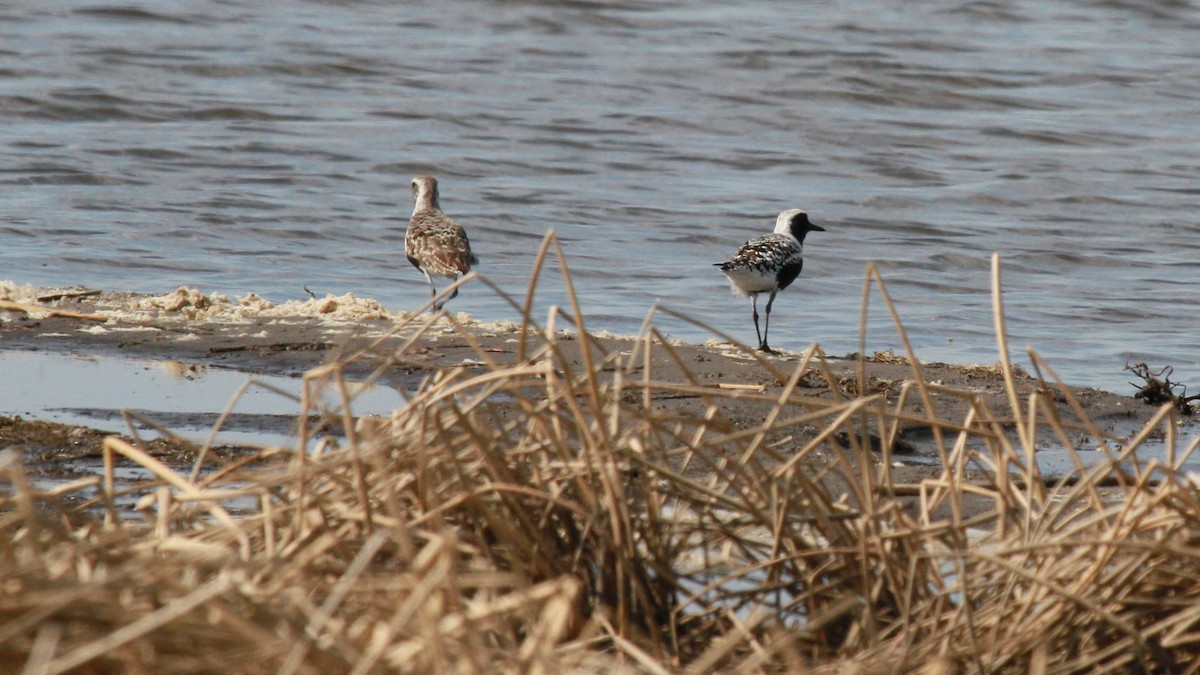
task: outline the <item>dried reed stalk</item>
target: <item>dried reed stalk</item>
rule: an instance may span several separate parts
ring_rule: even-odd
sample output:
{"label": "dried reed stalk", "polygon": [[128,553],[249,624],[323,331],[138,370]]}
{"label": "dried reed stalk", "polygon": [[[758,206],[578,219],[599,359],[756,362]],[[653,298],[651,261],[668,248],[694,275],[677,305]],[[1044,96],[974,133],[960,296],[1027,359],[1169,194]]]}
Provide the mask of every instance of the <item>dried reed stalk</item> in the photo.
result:
{"label": "dried reed stalk", "polygon": [[[177,474],[132,444],[108,440],[103,519],[63,504],[64,492],[95,490],[95,481],[39,492],[11,451],[0,459],[7,483],[0,512],[0,665],[37,672],[152,670],[158,672],[521,672],[590,671],[699,672],[992,670],[1176,672],[1200,667],[1200,499],[1180,467],[1198,443],[1161,461],[1127,463],[1158,429],[1174,444],[1174,413],[1166,406],[1142,433],[1123,443],[1105,436],[1035,353],[1034,365],[1054,378],[1022,399],[1014,383],[1003,321],[998,262],[994,264],[995,320],[1010,408],[992,411],[977,395],[927,383],[877,268],[868,267],[862,307],[863,328],[873,287],[892,316],[913,372],[897,396],[843,397],[819,347],[808,350],[790,373],[748,350],[778,387],[706,387],[648,320],[628,353],[609,353],[586,330],[561,249],[552,232],[543,243],[524,303],[506,297],[521,314],[520,349],[515,362],[500,364],[452,318],[408,319],[416,336],[388,354],[378,344],[308,374],[298,418],[299,445],[286,466],[258,455],[207,478]],[[379,364],[373,380],[393,364],[414,361],[417,338],[443,320],[471,346],[485,369],[440,369],[388,419],[366,424],[352,416],[353,395],[341,376],[349,359]],[[943,461],[940,475],[909,487],[891,481],[889,444],[874,452],[867,432],[888,440],[913,422],[931,428]],[[1035,445],[1046,436],[1070,448],[1078,427],[1106,446],[1108,459],[1048,485],[1039,468]],[[152,524],[135,523],[117,513],[112,471],[118,461],[138,463],[161,480]],[[567,283],[571,311],[553,308],[542,326],[531,315],[539,275],[552,252]],[[933,400],[937,396],[958,396],[972,403],[964,419],[939,419]],[[759,406],[763,423],[739,429],[726,414],[732,404]],[[811,373],[830,383],[831,396],[813,396],[797,385]],[[255,495],[258,508],[234,517],[221,501]],[[322,385],[341,395],[339,410],[318,410]],[[690,413],[659,403],[680,394],[700,402]],[[1074,422],[1046,398],[1052,389],[1065,398]],[[346,435],[330,437],[324,423],[338,419]],[[562,341],[559,325],[573,326],[575,339]],[[985,469],[991,480],[971,479],[967,469]],[[991,505],[968,516],[969,499]]]}

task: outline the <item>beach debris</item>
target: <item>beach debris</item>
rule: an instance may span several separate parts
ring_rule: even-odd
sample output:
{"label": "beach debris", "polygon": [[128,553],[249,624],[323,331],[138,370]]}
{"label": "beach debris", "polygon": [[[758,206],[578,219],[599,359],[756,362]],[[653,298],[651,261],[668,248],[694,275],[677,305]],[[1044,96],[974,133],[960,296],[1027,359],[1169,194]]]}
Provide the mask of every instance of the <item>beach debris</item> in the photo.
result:
{"label": "beach debris", "polygon": [[181,286],[174,292],[158,296],[153,296],[139,300],[134,307],[138,309],[159,309],[168,312],[180,312],[186,309],[194,311],[207,309],[215,303],[227,302],[228,298],[217,295],[210,297],[198,290]]}
{"label": "beach debris", "polygon": [[1127,363],[1124,369],[1131,372],[1142,379],[1142,384],[1130,382],[1130,385],[1139,388],[1134,397],[1143,401],[1149,405],[1157,406],[1169,403],[1173,404],[1181,415],[1190,416],[1194,411],[1191,401],[1200,400],[1200,395],[1187,396],[1185,384],[1177,382],[1172,382],[1170,377],[1173,373],[1173,366],[1167,365],[1153,373],[1144,361],[1131,365]]}
{"label": "beach debris", "polygon": [[37,302],[53,302],[68,299],[77,299],[96,296],[100,295],[103,291],[96,289],[84,289],[80,290],[71,290],[55,292],[37,297]]}
{"label": "beach debris", "polygon": [[887,397],[896,393],[903,381],[899,379],[889,379],[870,376],[860,385],[859,379],[855,376],[845,376],[837,382],[842,395],[852,398],[877,394]]}
{"label": "beach debris", "polygon": [[290,300],[276,304],[253,293],[234,298],[215,292],[206,294],[201,291],[186,287],[180,287],[174,292],[162,295],[145,297],[134,300],[132,306],[133,311],[177,313],[191,319],[246,321],[255,318],[327,317],[345,321],[380,320],[391,320],[393,316],[374,299],[357,297],[349,293],[339,296],[328,294],[324,297],[301,300]]}
{"label": "beach debris", "polygon": [[19,303],[6,300],[0,300],[0,310],[5,310],[27,314],[34,318],[57,317],[67,318],[90,321],[107,322],[109,317],[98,315],[51,308],[33,304]]}
{"label": "beach debris", "polygon": [[896,355],[893,350],[889,350],[883,351],[877,351],[870,357],[867,360],[878,363],[896,364],[903,365],[909,365],[910,361],[907,356]]}

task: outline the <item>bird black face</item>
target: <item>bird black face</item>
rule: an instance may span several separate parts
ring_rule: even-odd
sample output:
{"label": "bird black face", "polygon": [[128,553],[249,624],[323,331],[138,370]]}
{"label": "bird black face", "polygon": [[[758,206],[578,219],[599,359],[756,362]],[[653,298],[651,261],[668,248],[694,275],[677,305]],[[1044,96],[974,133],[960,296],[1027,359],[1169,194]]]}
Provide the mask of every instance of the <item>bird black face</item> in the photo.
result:
{"label": "bird black face", "polygon": [[790,225],[791,232],[799,241],[803,241],[806,233],[810,231],[825,231],[823,227],[818,226],[809,222],[806,212],[800,212],[793,216]]}

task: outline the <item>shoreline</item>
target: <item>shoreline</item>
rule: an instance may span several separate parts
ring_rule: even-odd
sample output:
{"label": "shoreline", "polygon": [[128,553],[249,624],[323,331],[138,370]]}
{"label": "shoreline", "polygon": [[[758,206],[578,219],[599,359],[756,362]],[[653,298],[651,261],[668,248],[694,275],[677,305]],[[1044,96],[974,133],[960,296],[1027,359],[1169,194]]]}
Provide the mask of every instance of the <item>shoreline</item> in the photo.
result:
{"label": "shoreline", "polygon": [[[482,369],[487,361],[505,365],[517,360],[522,326],[516,321],[479,323],[463,312],[430,324],[431,316],[388,311],[375,300],[350,294],[274,304],[252,294],[236,298],[184,288],[158,295],[79,288],[39,288],[0,284],[0,352],[33,351],[64,354],[81,353],[161,361],[167,360],[256,374],[298,377],[311,369],[342,359],[340,370],[347,378],[372,378],[399,391],[415,391],[432,371],[453,368]],[[800,352],[760,355],[713,338],[704,344],[669,343],[687,372],[661,354],[653,367],[658,378],[679,381],[690,379],[705,386],[739,388],[758,395],[777,394],[805,356]],[[906,382],[914,380],[915,372],[907,358],[883,351],[861,361],[865,382],[858,383],[860,361],[851,357],[826,357],[797,383],[804,395],[819,398],[878,393],[888,405],[894,405]],[[1011,414],[1008,394],[999,365],[925,363],[919,365],[925,382],[976,396],[989,408],[1007,419]],[[1101,432],[1116,439],[1138,430],[1157,410],[1133,397],[1084,387],[1069,388]],[[934,456],[928,428],[915,421],[901,428],[893,452],[897,455]],[[736,427],[760,424],[769,407],[759,400],[733,400],[725,409]],[[968,412],[972,401],[962,396],[934,395],[935,417],[960,421]],[[592,335],[597,348],[613,359],[635,348],[636,336]],[[1023,397],[1043,386],[1018,368],[1014,374],[1018,393]],[[1076,416],[1061,395],[1047,392],[1056,402],[1059,414],[1069,420]],[[574,333],[559,330],[556,339],[566,346],[574,342]],[[545,342],[545,336],[534,330],[527,337],[531,344]],[[914,417],[926,414],[912,401],[906,404]],[[404,357],[390,364],[387,358],[406,346]],[[699,406],[699,399],[682,399],[676,405]],[[579,364],[578,344],[572,362]]]}
{"label": "shoreline", "polygon": [[[88,349],[108,355],[191,360],[211,366],[282,375],[298,375],[329,360],[329,352],[346,353],[378,341],[381,347],[406,339],[431,316],[386,310],[378,301],[350,294],[273,303],[253,293],[237,297],[182,287],[162,294],[91,289],[20,286],[0,281],[0,351],[28,350],[67,351]],[[478,322],[465,312],[452,312],[453,321],[491,348],[511,341],[522,325],[516,321]],[[923,360],[919,364],[932,382],[955,372],[980,381],[999,379],[998,364],[957,364]],[[753,364],[747,350],[714,337],[700,344],[671,340],[672,346]],[[868,377],[893,378],[908,371],[908,358],[888,350],[867,356]],[[804,352],[781,350],[776,354],[758,356],[765,362],[781,365],[798,361]],[[589,331],[599,341],[615,345],[636,341],[638,336]],[[1071,388],[1132,400],[1132,396],[1090,387]],[[831,362],[855,362],[858,354],[824,355]],[[456,365],[451,357],[432,359],[436,365]],[[422,338],[437,344],[437,329]],[[1029,375],[1016,365],[1018,378],[1028,381]],[[575,331],[558,331],[568,339]],[[444,320],[438,325],[451,332]],[[949,375],[952,385],[960,378]]]}
{"label": "shoreline", "polygon": [[[0,282],[0,351],[77,352],[158,360],[169,359],[260,374],[297,376],[337,358],[365,349],[385,354],[421,333],[418,348],[423,360],[406,359],[388,378],[393,386],[414,388],[421,378],[411,376],[423,369],[476,365],[475,348],[458,337],[459,328],[500,364],[513,357],[522,326],[518,321],[478,322],[465,312],[452,313],[454,328],[445,318],[428,327],[430,315],[388,311],[375,300],[349,294],[274,304],[252,293],[239,298],[184,288],[162,294],[106,291],[79,287],[43,288]],[[670,340],[701,378],[739,385],[773,385],[803,358],[803,351],[763,355],[713,337],[701,345]],[[976,392],[991,403],[1004,404],[1003,378],[998,364],[952,364],[922,361],[919,366],[926,381]],[[1130,396],[1089,387],[1071,387],[1102,420],[1149,419],[1154,408]],[[907,357],[889,351],[870,354],[864,361],[868,390],[885,391],[914,376]],[[856,353],[842,356],[822,355],[840,381],[856,375],[859,363]],[[639,337],[590,333],[608,352],[627,350]],[[377,365],[370,360],[349,362],[347,374],[366,375]],[[1017,365],[1013,370],[1021,388],[1030,392],[1038,383]],[[557,331],[559,339],[574,340],[574,331]],[[543,339],[532,330],[528,339]]]}

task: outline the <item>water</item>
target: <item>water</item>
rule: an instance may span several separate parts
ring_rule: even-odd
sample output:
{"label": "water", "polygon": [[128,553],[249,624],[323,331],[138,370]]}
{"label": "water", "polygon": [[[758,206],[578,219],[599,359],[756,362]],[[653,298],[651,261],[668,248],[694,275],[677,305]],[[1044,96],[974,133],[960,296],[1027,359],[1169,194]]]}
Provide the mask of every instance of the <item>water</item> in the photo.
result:
{"label": "water", "polygon": [[[809,237],[804,275],[775,305],[772,345],[796,350],[818,340],[831,354],[855,351],[864,266],[877,260],[922,358],[956,362],[996,362],[989,294],[991,252],[1002,253],[1013,347],[1035,346],[1070,381],[1126,392],[1125,359],[1175,365],[1177,380],[1200,383],[1200,352],[1193,315],[1198,292],[1200,137],[1200,10],[1190,2],[1051,1],[870,3],[498,2],[452,0],[423,6],[388,2],[18,2],[0,6],[0,276],[17,281],[164,292],[182,284],[228,293],[256,292],[276,300],[350,291],[378,298],[392,309],[412,308],[428,296],[423,279],[401,256],[412,175],[439,175],[444,209],[468,227],[486,275],[509,292],[523,293],[537,244],[549,227],[562,237],[584,308],[596,328],[632,333],[655,300],[752,341],[748,301],[732,297],[715,267],[741,242],[768,229],[776,212],[799,205],[829,231]],[[504,302],[476,286],[450,304],[486,319],[513,318]],[[876,301],[868,350],[900,346]],[[673,336],[689,339],[708,337],[685,323],[660,322]],[[565,297],[552,277],[538,312]]]}
{"label": "water", "polygon": [[[0,381],[11,384],[0,388],[0,414],[102,429],[116,433],[131,434],[122,411],[136,412],[137,435],[148,440],[160,435],[146,420],[194,443],[206,443],[220,417],[228,413],[212,444],[235,444],[257,447],[296,448],[300,406],[298,401],[303,385],[301,378],[258,375],[169,360],[154,361],[83,354],[12,351],[0,353]],[[28,467],[33,485],[40,490],[52,490],[85,478],[104,475],[100,457],[76,457],[69,453]],[[387,416],[405,404],[399,391],[384,385],[363,386],[347,382],[352,416],[371,415]],[[153,472],[118,456],[114,476],[119,491],[155,479]],[[329,386],[320,389],[322,411],[339,412],[343,400]],[[128,512],[150,489],[130,490],[117,499],[117,505]],[[101,495],[99,483],[71,492],[70,501],[78,502]],[[222,503],[228,508],[243,511],[256,507],[253,497],[238,496]],[[192,466],[163,458],[178,474],[189,475]],[[311,440],[310,450],[325,441],[325,431]],[[13,490],[0,478],[0,496]]]}
{"label": "water", "polygon": [[[215,438],[215,443],[295,448],[300,407],[299,398],[304,384],[300,378],[257,375],[168,360],[156,361],[75,354],[0,352],[0,381],[21,384],[0,388],[0,414],[103,429],[118,433],[130,434],[122,412],[128,410],[185,439],[203,444],[228,407],[231,413]],[[405,404],[399,391],[383,385],[365,386],[347,383],[353,399],[350,406],[352,414],[387,416]],[[330,386],[321,389],[323,411],[338,412],[342,401]],[[156,430],[136,419],[141,438],[156,438]]]}

